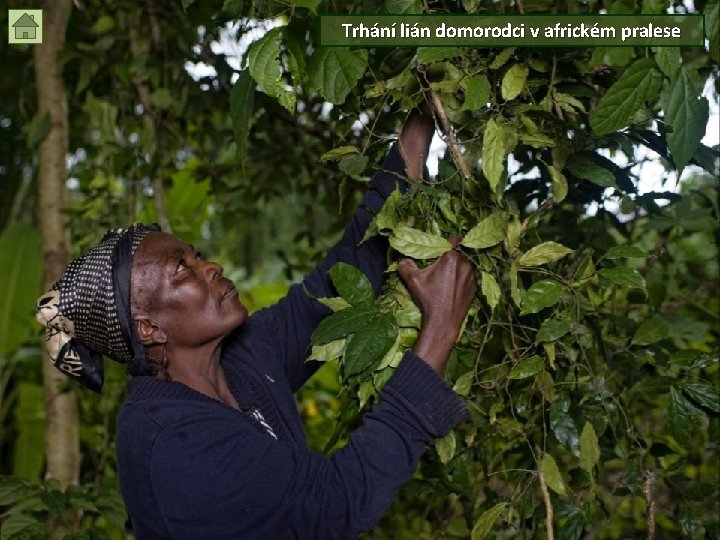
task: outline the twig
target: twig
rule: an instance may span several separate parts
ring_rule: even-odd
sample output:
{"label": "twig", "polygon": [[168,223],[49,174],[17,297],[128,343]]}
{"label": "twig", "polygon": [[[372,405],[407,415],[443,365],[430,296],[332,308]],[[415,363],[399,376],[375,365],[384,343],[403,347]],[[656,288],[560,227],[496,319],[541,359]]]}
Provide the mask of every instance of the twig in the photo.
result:
{"label": "twig", "polygon": [[[547,540],[554,540],[553,520],[554,516],[553,508],[548,490],[541,467],[538,465],[538,477],[546,511],[546,524]],[[536,451],[539,459],[541,453],[540,448],[536,446]]]}
{"label": "twig", "polygon": [[643,473],[645,480],[643,486],[643,492],[645,496],[646,504],[647,535],[647,540],[654,540],[655,536],[655,502],[653,496],[652,476],[650,470],[645,470]]}
{"label": "twig", "polygon": [[455,165],[462,175],[464,180],[471,180],[472,176],[471,172],[464,160],[460,149],[460,145],[455,135],[453,127],[449,120],[439,97],[435,91],[429,88],[426,76],[425,65],[419,65],[417,69],[424,79],[423,83],[425,96],[437,123],[439,123],[446,137],[446,141],[452,158]]}

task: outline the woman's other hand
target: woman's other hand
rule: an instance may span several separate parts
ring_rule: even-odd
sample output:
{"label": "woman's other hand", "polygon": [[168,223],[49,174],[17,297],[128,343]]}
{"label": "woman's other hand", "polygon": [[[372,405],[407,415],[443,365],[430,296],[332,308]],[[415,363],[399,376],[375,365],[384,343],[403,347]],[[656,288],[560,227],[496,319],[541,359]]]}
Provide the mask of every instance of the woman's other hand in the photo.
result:
{"label": "woman's other hand", "polygon": [[434,118],[424,102],[420,107],[412,110],[404,124],[399,137],[399,148],[406,165],[406,175],[412,180],[418,180],[422,179],[431,141],[435,130]]}
{"label": "woman's other hand", "polygon": [[[451,351],[459,335],[461,328],[477,289],[477,285],[470,262],[460,251],[453,249],[422,270],[411,259],[403,259],[398,264],[398,271],[423,315],[422,330],[412,351],[426,361],[437,373],[443,373]],[[451,237],[454,247],[459,239]]]}

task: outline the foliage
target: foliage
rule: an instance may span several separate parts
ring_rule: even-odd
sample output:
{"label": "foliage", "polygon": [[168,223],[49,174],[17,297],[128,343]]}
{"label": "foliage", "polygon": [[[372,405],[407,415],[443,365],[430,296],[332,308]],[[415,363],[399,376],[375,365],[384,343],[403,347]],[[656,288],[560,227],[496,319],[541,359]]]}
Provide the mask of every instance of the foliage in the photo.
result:
{"label": "foliage", "polygon": [[[718,535],[716,483],[688,491],[692,479],[717,477],[718,323],[716,242],[720,217],[714,195],[718,174],[717,152],[700,144],[708,118],[708,101],[701,94],[707,78],[717,78],[717,51],[666,49],[485,50],[440,48],[355,50],[314,48],[304,71],[296,55],[309,44],[296,42],[315,17],[297,5],[284,29],[272,32],[272,56],[259,41],[249,69],[263,91],[287,106],[280,93],[289,85],[313,90],[351,116],[361,107],[373,118],[389,105],[407,110],[421,101],[424,87],[436,93],[461,142],[464,163],[443,161],[436,179],[411,186],[407,194],[394,194],[374,220],[369,233],[387,236],[394,255],[430,261],[451,248],[446,235],[460,234],[462,248],[477,270],[480,289],[448,370],[447,381],[466,398],[474,419],[437,442],[434,452],[422,464],[419,477],[405,487],[390,516],[369,536],[430,535],[481,538],[493,531],[548,533],[545,517],[552,510],[560,538],[579,538],[585,530],[606,538],[633,536],[651,526],[670,536]],[[314,332],[310,359],[339,362],[345,400],[334,439],[354,426],[353,416],[374,400],[418,332],[421,317],[395,273],[391,272],[381,296],[371,304],[362,275],[346,267],[334,267],[330,273],[339,297],[321,300],[335,311]],[[705,168],[683,194],[638,193],[634,164],[649,151],[659,156],[666,170],[681,173],[690,163]],[[493,12],[500,8],[482,1],[457,4],[428,3],[430,12]],[[614,2],[609,12],[663,12],[664,4]],[[365,151],[345,144],[328,153],[341,167]],[[346,5],[345,11],[380,12],[391,5]],[[256,3],[253,7],[266,16],[279,14],[280,6]],[[555,12],[554,3],[533,4],[531,11]],[[593,12],[598,6],[573,2],[572,11]],[[551,493],[544,498],[537,480],[540,474]],[[717,40],[716,25],[708,25],[710,43]],[[411,508],[421,509],[424,519],[410,518]],[[614,214],[604,209],[619,202],[621,211]],[[594,216],[587,212],[590,204],[601,206]]]}
{"label": "foliage", "polygon": [[[74,5],[63,56],[70,122],[70,233],[76,255],[95,241],[102,230],[141,219],[167,221],[177,233],[216,257],[242,286],[244,302],[256,309],[283,292],[286,282],[310,268],[337,235],[405,112],[422,101],[422,86],[434,90],[459,139],[467,175],[448,157],[441,161],[437,177],[392,195],[368,232],[388,237],[392,257],[410,256],[424,263],[451,248],[446,235],[457,234],[477,273],[479,291],[446,377],[472,410],[472,420],[438,442],[368,538],[471,538],[546,535],[546,513],[554,509],[555,536],[611,538],[644,536],[651,502],[659,536],[717,537],[718,412],[718,152],[700,144],[709,113],[703,86],[718,83],[718,3],[696,2],[693,9],[705,13],[709,49],[489,49],[435,48],[324,49],[317,46],[317,13],[349,12],[464,13],[664,12],[669,4],[655,0],[603,2],[378,1],[187,0],[167,3],[90,0]],[[35,331],[30,320],[16,329],[0,324],[0,335],[12,335],[12,347],[0,339],[0,472],[24,477],[1,480],[2,536],[42,533],[46,518],[84,510],[85,537],[122,536],[113,445],[114,417],[125,393],[123,368],[110,363],[102,397],[79,391],[84,461],[79,486],[64,492],[40,480],[42,466],[39,349],[25,342]],[[370,406],[420,329],[421,316],[392,268],[380,299],[370,302],[364,277],[348,266],[332,270],[339,297],[320,299],[336,311],[314,336],[311,357],[329,362],[297,398],[313,448],[332,447],[356,424],[358,411]],[[47,121],[36,114],[30,50],[0,43],[3,64],[17,76],[0,80],[0,226],[6,239],[18,222],[34,223],[35,148],[47,133]],[[637,193],[637,165],[649,159],[661,163],[670,177],[685,170],[682,192]],[[231,24],[239,37],[266,19],[281,23],[243,52],[240,63],[213,47]],[[203,75],[190,76],[185,64],[209,66]],[[31,281],[40,264],[35,260],[21,278]],[[541,470],[550,495],[545,501],[538,483]]]}

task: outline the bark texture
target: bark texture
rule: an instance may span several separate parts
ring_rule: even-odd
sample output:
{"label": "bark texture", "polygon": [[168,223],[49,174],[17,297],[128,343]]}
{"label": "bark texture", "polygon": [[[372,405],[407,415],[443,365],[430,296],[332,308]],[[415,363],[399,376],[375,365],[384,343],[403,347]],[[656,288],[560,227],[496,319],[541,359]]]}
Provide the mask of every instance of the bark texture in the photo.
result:
{"label": "bark texture", "polygon": [[[39,115],[50,114],[51,129],[39,149],[39,203],[38,207],[44,263],[43,283],[46,289],[60,277],[69,260],[69,250],[65,217],[62,212],[66,197],[66,157],[68,146],[68,116],[62,63],[57,59],[64,46],[66,29],[72,5],[71,0],[46,0],[42,3],[43,15],[43,43],[34,46],[35,72]],[[47,360],[43,367],[46,415],[46,476],[58,479],[64,487],[77,482],[80,462],[77,397],[69,388],[67,378]]]}

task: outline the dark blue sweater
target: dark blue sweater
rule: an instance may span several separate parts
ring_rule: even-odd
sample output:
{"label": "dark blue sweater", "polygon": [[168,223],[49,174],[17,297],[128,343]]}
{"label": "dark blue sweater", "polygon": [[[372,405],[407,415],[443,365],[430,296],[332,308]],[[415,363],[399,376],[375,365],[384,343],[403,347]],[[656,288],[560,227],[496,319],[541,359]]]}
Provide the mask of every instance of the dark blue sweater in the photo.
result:
{"label": "dark blue sweater", "polygon": [[[221,361],[231,390],[242,410],[237,410],[179,383],[162,381],[152,377],[134,377],[129,383],[130,396],[122,407],[118,418],[117,455],[122,493],[138,540],[159,538],[212,539],[297,539],[310,540],[354,538],[376,522],[391,502],[400,486],[409,479],[425,446],[448,431],[468,414],[464,404],[424,361],[409,352],[381,393],[380,400],[363,418],[363,426],[353,432],[347,445],[330,457],[308,450],[293,395],[318,366],[305,361],[312,331],[329,310],[311,298],[296,284],[278,304],[255,314],[223,343]],[[370,220],[399,181],[404,165],[397,149],[393,146],[340,241],[303,283],[315,296],[336,296],[326,272],[338,260],[358,266],[370,279],[377,293],[383,281],[387,243],[379,236],[357,246]],[[279,438],[273,438],[245,411],[255,406]]]}

